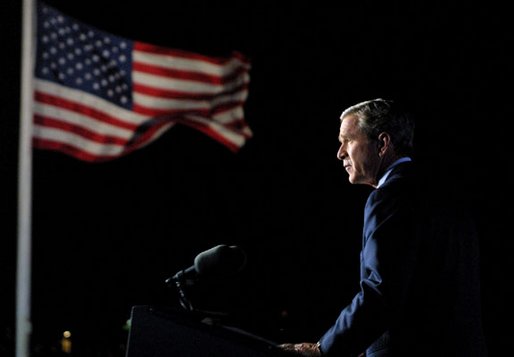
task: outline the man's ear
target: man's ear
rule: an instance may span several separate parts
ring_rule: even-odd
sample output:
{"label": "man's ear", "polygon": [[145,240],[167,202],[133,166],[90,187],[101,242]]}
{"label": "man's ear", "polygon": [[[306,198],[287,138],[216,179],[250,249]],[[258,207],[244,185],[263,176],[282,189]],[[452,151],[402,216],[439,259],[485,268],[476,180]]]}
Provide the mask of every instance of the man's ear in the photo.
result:
{"label": "man's ear", "polygon": [[381,132],[378,136],[378,140],[377,138],[378,144],[379,154],[381,154],[385,153],[385,151],[391,144],[391,140],[390,135],[386,132]]}

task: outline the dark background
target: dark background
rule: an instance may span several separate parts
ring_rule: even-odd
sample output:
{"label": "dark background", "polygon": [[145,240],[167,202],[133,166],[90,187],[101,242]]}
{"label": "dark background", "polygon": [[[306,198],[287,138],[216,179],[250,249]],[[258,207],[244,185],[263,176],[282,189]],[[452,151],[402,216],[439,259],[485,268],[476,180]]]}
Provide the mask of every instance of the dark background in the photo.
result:
{"label": "dark background", "polygon": [[[220,243],[243,247],[249,260],[240,275],[198,287],[190,292],[198,306],[230,312],[240,327],[276,341],[317,340],[358,289],[358,260],[362,210],[369,188],[350,185],[336,155],[340,112],[348,106],[373,97],[395,98],[408,106],[418,119],[416,158],[439,186],[454,192],[473,215],[480,236],[484,326],[492,357],[510,345],[511,284],[507,272],[512,269],[511,240],[507,225],[512,211],[509,205],[512,179],[510,159],[512,104],[512,21],[508,11],[495,5],[425,1],[400,3],[372,1],[340,2],[327,7],[321,2],[214,2],[205,0],[170,2],[146,1],[127,5],[119,1],[47,1],[71,16],[109,32],[129,38],[212,55],[223,55],[238,49],[252,60],[250,90],[244,113],[255,136],[236,154],[202,133],[186,127],[174,127],[154,143],[123,158],[100,164],[85,163],[56,152],[36,150],[33,157],[32,268],[32,314],[34,355],[56,351],[63,330],[71,330],[75,356],[122,356],[126,341],[125,325],[134,304],[178,306],[176,290],[166,287],[163,280],[192,264],[196,255]],[[1,3],[2,63],[0,134],[0,166],[3,190],[0,208],[2,227],[0,270],[2,285],[0,354],[9,356],[14,346],[19,111],[21,34],[21,5],[13,0]]]}

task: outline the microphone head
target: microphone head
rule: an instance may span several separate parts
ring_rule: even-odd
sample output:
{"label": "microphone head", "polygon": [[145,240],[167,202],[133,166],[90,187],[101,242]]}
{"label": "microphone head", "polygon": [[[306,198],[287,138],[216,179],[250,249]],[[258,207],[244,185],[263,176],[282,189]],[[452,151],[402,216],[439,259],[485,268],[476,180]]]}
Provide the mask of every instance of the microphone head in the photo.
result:
{"label": "microphone head", "polygon": [[245,253],[239,246],[231,246],[220,244],[197,255],[194,260],[194,267],[199,276],[224,276],[236,273],[242,270],[246,263],[247,258]]}

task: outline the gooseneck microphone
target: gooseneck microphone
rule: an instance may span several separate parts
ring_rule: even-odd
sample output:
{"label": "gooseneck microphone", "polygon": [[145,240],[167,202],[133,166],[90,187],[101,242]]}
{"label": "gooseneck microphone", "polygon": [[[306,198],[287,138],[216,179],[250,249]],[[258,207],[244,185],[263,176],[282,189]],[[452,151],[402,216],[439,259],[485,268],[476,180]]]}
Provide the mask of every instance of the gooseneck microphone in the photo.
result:
{"label": "gooseneck microphone", "polygon": [[173,280],[193,280],[199,278],[214,278],[228,276],[238,272],[242,270],[246,263],[246,255],[240,247],[236,246],[230,246],[221,244],[200,253],[195,257],[193,265],[185,269],[179,271],[172,277],[166,280],[170,282]]}
{"label": "gooseneck microphone", "polygon": [[201,276],[224,276],[231,275],[240,271],[243,269],[246,263],[246,255],[242,249],[237,246],[229,246],[221,244],[199,254],[195,257],[194,266],[197,273]]}
{"label": "gooseneck microphone", "polygon": [[221,244],[200,253],[195,257],[193,265],[185,269],[178,271],[174,276],[169,278],[165,281],[167,285],[175,285],[179,292],[180,296],[180,302],[183,307],[190,311],[194,310],[190,302],[187,298],[183,285],[193,285],[197,280],[204,279],[210,279],[221,278],[233,275],[242,270],[246,264],[247,257],[244,251],[239,246],[230,246]]}

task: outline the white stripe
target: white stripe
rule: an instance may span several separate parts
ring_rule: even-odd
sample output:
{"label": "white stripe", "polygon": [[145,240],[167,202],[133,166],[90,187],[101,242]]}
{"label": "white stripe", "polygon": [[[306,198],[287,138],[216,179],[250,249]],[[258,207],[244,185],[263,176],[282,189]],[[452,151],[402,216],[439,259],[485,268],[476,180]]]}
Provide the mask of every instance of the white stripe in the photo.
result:
{"label": "white stripe", "polygon": [[86,92],[57,84],[49,81],[36,78],[35,81],[35,89],[38,91],[56,96],[77,103],[84,106],[88,106],[107,115],[128,123],[138,125],[147,120],[147,116],[132,112],[94,95],[89,94]]}
{"label": "white stripe", "polygon": [[160,75],[149,74],[143,72],[133,71],[132,76],[134,83],[165,90],[174,90],[187,93],[216,94],[222,91],[228,91],[249,82],[249,75],[245,74],[237,77],[233,80],[229,82],[221,84],[217,84],[190,80],[171,78],[167,78]]}
{"label": "white stripe", "polygon": [[225,139],[239,147],[240,147],[246,142],[246,137],[233,130],[232,130],[225,126],[218,123],[212,121],[211,119],[193,115],[187,115],[186,119],[199,123],[212,129],[221,136],[225,138]]}
{"label": "white stripe", "polygon": [[233,122],[238,121],[243,119],[244,113],[242,106],[238,106],[230,110],[225,111],[218,113],[217,113],[212,116],[213,120],[214,120],[224,125],[229,124]]}
{"label": "white stripe", "polygon": [[245,90],[233,94],[216,97],[212,100],[208,101],[200,101],[176,99],[168,99],[151,96],[139,93],[134,93],[134,104],[143,106],[149,108],[162,110],[171,109],[211,109],[221,104],[236,101],[244,101],[249,91]]}
{"label": "white stripe", "polygon": [[128,140],[133,134],[132,130],[122,128],[90,118],[90,117],[65,109],[47,104],[39,103],[34,103],[34,113],[46,117],[56,119],[62,122],[72,124],[96,133],[102,135],[107,135]]}
{"label": "white stripe", "polygon": [[200,101],[189,100],[175,99],[168,99],[151,96],[139,93],[134,93],[133,100],[135,105],[140,105],[147,108],[164,110],[165,109],[209,109],[210,107],[209,102],[204,100]]}
{"label": "white stripe", "polygon": [[253,136],[253,133],[251,129],[248,125],[245,125],[241,130],[240,132],[247,138],[249,138]]}
{"label": "white stripe", "polygon": [[224,126],[228,126],[233,123],[238,122],[242,122],[243,126],[242,128],[238,128],[238,132],[247,138],[252,137],[253,133],[251,129],[244,120],[244,112],[242,106],[238,107],[233,109],[235,110],[226,111],[218,113],[212,116],[212,119],[216,122]]}
{"label": "white stripe", "polygon": [[34,137],[38,138],[67,144],[81,150],[93,155],[110,156],[118,156],[123,150],[125,146],[113,144],[104,144],[93,141],[90,140],[74,133],[55,128],[46,127],[35,124],[34,127]]}
{"label": "white stripe", "polygon": [[247,97],[248,95],[248,90],[245,89],[231,94],[229,95],[221,95],[217,97],[210,102],[212,108],[215,108],[220,105],[226,103],[234,102],[238,102],[243,103]]}
{"label": "white stripe", "polygon": [[133,52],[133,62],[137,62],[177,70],[190,71],[212,75],[219,76],[221,77],[229,74],[242,67],[248,69],[248,65],[237,58],[233,58],[224,64],[217,64],[193,58],[175,57],[171,55],[156,54],[135,50]]}

